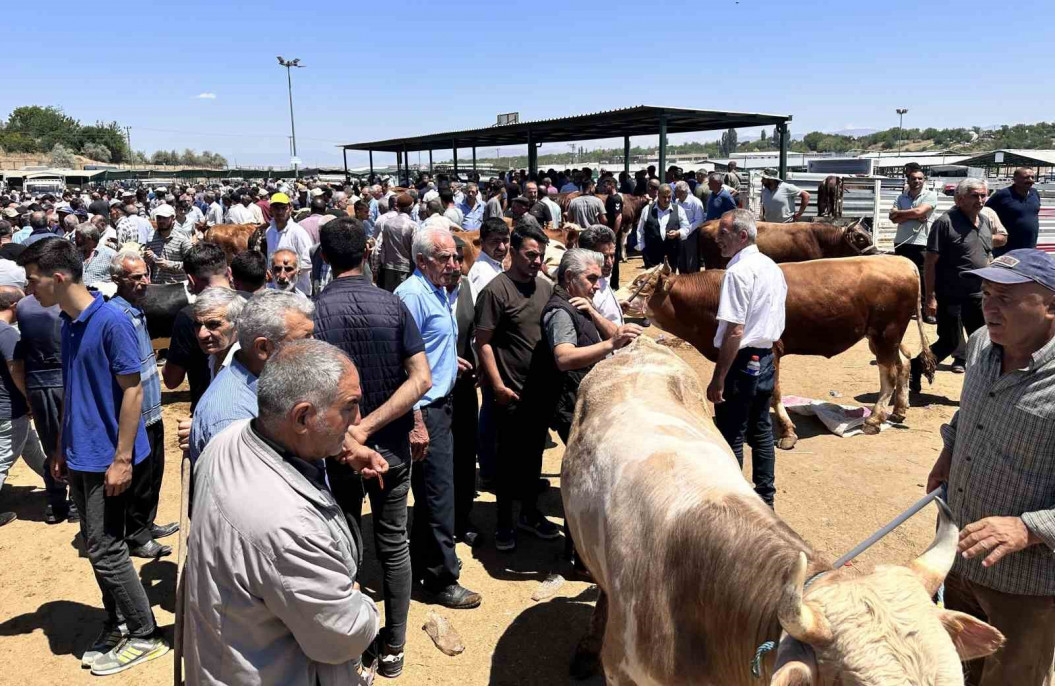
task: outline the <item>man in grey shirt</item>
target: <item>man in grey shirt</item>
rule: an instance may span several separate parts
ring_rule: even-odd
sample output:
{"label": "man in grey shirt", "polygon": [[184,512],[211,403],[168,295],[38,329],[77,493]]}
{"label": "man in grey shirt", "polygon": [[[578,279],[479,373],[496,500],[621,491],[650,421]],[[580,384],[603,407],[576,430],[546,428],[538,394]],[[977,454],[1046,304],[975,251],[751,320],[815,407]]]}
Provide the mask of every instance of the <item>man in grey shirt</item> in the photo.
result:
{"label": "man in grey shirt", "polygon": [[591,178],[584,178],[582,194],[571,201],[568,212],[570,220],[581,227],[586,228],[595,224],[606,224],[605,206],[603,201],[594,195],[595,183]]}
{"label": "man in grey shirt", "polygon": [[[919,270],[921,306],[925,304],[924,297],[924,258],[926,251],[930,222],[937,203],[936,191],[924,189],[925,176],[919,165],[915,163],[905,164],[906,190],[898,197],[889,213],[890,220],[898,225],[894,241],[896,254],[912,260]],[[927,323],[936,323],[934,317],[927,316]]]}
{"label": "man in grey shirt", "polygon": [[[784,223],[796,222],[800,220],[808,205],[810,197],[808,192],[786,182],[779,177],[777,169],[767,169],[762,172],[761,182],[763,187],[761,192],[762,220],[767,222]],[[795,212],[794,205],[796,197],[799,201],[799,208]]]}
{"label": "man in grey shirt", "polygon": [[499,182],[492,180],[489,190],[489,198],[485,205],[483,216],[483,220],[493,217],[503,218],[504,214],[504,210],[502,204],[502,195],[504,191],[503,185]]}

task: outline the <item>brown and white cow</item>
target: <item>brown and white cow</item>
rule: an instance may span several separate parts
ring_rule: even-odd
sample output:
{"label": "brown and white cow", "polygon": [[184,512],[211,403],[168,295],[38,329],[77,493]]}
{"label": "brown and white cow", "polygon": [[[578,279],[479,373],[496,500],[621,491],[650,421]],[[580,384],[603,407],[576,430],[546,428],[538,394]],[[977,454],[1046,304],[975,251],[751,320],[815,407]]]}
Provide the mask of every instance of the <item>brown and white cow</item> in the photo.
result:
{"label": "brown and white cow", "polygon": [[[861,219],[849,225],[839,225],[817,222],[782,223],[757,222],[757,242],[758,250],[778,263],[803,261],[826,258],[849,257],[873,254],[877,251],[872,242],[872,234],[863,225]],[[729,260],[723,257],[716,241],[719,220],[711,220],[701,225],[699,246],[701,262],[706,269],[724,269]]]}
{"label": "brown and white cow", "polygon": [[[794,425],[781,402],[780,360],[783,355],[819,355],[833,358],[866,337],[878,363],[880,379],[880,394],[862,430],[875,434],[884,420],[903,421],[908,411],[909,352],[901,345],[912,315],[916,313],[925,374],[932,381],[935,364],[919,316],[919,276],[915,265],[905,257],[873,256],[779,264],[788,286],[784,334],[774,347],[776,380],[771,404],[776,414],[780,449],[791,449],[797,440]],[[624,306],[629,314],[645,314],[663,329],[687,341],[711,361],[716,361],[718,352],[713,343],[723,269],[684,275],[671,275],[669,267],[661,265],[638,276],[630,290],[640,292]],[[893,397],[893,413],[886,408]]]}
{"label": "brown and white cow", "polygon": [[[580,644],[573,671],[599,657],[609,686],[652,685],[747,686],[757,684],[813,686],[959,686],[964,682],[960,661],[992,654],[1005,640],[995,628],[962,613],[939,609],[930,601],[953,563],[959,532],[944,510],[937,535],[928,550],[907,566],[880,566],[867,575],[852,567],[835,570],[751,490],[731,452],[709,417],[702,387],[692,369],[673,352],[641,336],[632,345],[596,366],[581,384],[560,478],[565,517],[578,551],[601,591],[589,634]],[[772,639],[780,646],[762,661],[763,681],[753,679],[750,666],[757,646]]]}

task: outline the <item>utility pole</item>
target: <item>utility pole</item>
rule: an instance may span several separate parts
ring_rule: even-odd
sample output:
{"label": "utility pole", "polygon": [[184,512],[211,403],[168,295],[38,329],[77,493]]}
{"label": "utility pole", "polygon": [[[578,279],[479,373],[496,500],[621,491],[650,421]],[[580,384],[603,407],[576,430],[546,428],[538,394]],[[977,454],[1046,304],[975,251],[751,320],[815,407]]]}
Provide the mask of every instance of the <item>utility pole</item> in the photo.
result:
{"label": "utility pole", "polygon": [[287,80],[289,99],[291,126],[292,165],[295,173],[295,178],[299,178],[298,164],[293,160],[296,160],[296,151],[295,130],[291,80],[291,68],[303,68],[298,57],[291,60],[286,60],[281,56],[277,56],[278,63],[287,69]]}
{"label": "utility pole", "polygon": [[905,108],[897,108],[896,112],[899,116],[899,128],[898,149],[898,153],[899,157],[901,153],[901,146],[903,127],[903,115],[909,111]]}
{"label": "utility pole", "polygon": [[132,148],[130,140],[130,126],[125,126],[126,134],[126,142],[129,152],[129,160],[133,171],[135,167],[135,154]]}

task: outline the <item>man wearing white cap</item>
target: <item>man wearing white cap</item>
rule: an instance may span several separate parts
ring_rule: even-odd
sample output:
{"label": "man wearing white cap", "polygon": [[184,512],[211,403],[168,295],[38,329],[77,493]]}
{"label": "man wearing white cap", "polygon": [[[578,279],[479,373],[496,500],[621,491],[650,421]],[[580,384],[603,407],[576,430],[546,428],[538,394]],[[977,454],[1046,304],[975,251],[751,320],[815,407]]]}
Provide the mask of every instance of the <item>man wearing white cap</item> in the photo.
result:
{"label": "man wearing white cap", "polygon": [[157,227],[151,238],[144,246],[143,256],[150,270],[151,283],[170,283],[187,280],[182,265],[184,257],[192,245],[189,237],[182,232],[174,231],[175,211],[171,205],[164,204],[159,206],[155,211]]}

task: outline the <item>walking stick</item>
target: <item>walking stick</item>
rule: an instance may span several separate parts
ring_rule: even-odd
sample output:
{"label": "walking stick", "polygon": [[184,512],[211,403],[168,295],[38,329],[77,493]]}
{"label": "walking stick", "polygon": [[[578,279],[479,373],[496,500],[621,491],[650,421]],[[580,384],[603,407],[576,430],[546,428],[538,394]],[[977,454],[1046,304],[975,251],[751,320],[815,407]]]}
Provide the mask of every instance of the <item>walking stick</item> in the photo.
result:
{"label": "walking stick", "polygon": [[177,565],[173,651],[174,655],[174,686],[183,686],[183,678],[182,661],[183,653],[183,627],[185,598],[183,573],[187,551],[187,544],[189,532],[189,508],[191,488],[191,461],[185,451],[181,464],[181,490],[179,542]]}

